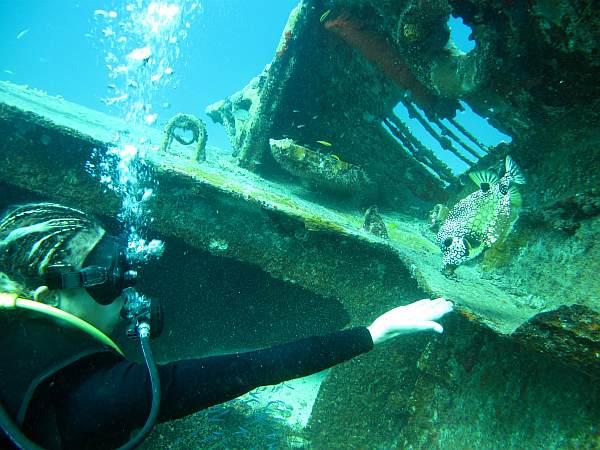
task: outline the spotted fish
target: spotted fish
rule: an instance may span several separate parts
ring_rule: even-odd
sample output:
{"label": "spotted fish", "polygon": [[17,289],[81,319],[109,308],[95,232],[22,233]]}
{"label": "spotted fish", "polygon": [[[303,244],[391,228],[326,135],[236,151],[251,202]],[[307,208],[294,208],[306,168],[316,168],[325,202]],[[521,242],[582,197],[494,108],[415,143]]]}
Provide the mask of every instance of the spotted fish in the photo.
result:
{"label": "spotted fish", "polygon": [[505,174],[500,178],[495,173],[488,171],[470,172],[469,177],[478,185],[479,189],[458,202],[451,210],[438,232],[436,239],[443,253],[443,261],[444,271],[451,272],[458,266],[478,255],[487,248],[505,239],[511,231],[518,217],[522,199],[516,185],[525,183],[525,178],[520,170],[511,157],[507,155],[505,163]]}

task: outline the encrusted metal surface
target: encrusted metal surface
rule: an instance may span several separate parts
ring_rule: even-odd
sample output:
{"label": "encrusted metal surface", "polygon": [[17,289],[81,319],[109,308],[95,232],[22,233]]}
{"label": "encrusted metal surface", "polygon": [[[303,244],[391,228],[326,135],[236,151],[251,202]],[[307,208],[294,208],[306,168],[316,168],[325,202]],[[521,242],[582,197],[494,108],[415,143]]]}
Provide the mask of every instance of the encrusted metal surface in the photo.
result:
{"label": "encrusted metal surface", "polygon": [[[209,151],[208,161],[201,162],[158,152],[149,152],[148,160],[160,185],[157,197],[151,206],[155,215],[154,228],[165,235],[181,238],[189,244],[217,255],[255,264],[276,277],[299,284],[316,293],[340,298],[356,323],[363,323],[403,299],[407,301],[417,295],[445,296],[456,302],[458,311],[502,334],[509,334],[542,310],[528,303],[518,294],[510,293],[502,282],[482,279],[480,272],[473,267],[461,268],[459,277],[449,278],[441,273],[441,257],[432,233],[423,222],[401,214],[380,213],[388,229],[389,239],[382,239],[364,230],[362,212],[354,209],[343,210],[327,207],[296,194],[286,185],[268,181]],[[29,90],[2,83],[0,93],[0,116],[7,139],[3,141],[4,161],[0,170],[1,181],[48,196],[52,199],[78,205],[100,214],[117,213],[119,199],[107,192],[82,169],[92,147],[110,146],[117,134],[127,130],[123,123],[93,111]],[[161,144],[162,135],[157,130],[129,130],[127,138],[135,142],[142,135],[150,147]],[[44,134],[51,143],[47,147],[40,140]],[[549,298],[543,308],[552,304]]]}

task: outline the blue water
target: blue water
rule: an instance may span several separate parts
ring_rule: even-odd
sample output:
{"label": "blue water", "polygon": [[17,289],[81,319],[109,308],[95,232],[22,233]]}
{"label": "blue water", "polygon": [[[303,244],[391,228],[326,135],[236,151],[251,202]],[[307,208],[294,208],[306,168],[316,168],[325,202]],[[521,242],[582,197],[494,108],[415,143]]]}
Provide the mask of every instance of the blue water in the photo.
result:
{"label": "blue water", "polygon": [[[174,114],[184,112],[200,116],[207,124],[210,144],[230,151],[231,146],[222,126],[214,124],[204,113],[205,106],[224,98],[241,89],[270,62],[289,14],[298,0],[203,0],[201,10],[191,22],[187,38],[181,42],[181,53],[174,63],[175,81],[162,94],[156,125],[160,126]],[[99,9],[108,10],[122,10],[127,2],[101,1],[65,2],[56,0],[24,0],[16,2],[2,1],[0,5],[0,78],[20,84],[26,84],[83,105],[107,112],[114,112],[100,100],[110,95],[108,72],[104,59],[106,46],[102,41],[101,25],[93,12]],[[500,133],[472,112],[462,112],[457,119],[463,121],[487,145],[492,146],[504,140],[509,142],[511,138]],[[452,38],[458,48],[466,52],[474,48],[475,42],[469,39],[471,30],[458,19],[451,17],[448,23]],[[432,148],[457,172],[465,171],[466,165],[440,150],[438,144],[414,121],[411,126],[417,137]],[[400,111],[400,117],[407,119]]]}
{"label": "blue water", "polygon": [[[122,9],[127,1],[97,1],[23,0],[13,1],[1,0],[0,8],[0,79],[30,86],[92,108],[108,112],[108,107],[99,100],[106,97],[109,83],[97,21],[94,15],[96,9]],[[204,116],[204,108],[242,88],[270,62],[290,11],[298,2],[294,0],[202,0],[202,10],[191,24],[188,37],[182,44],[180,57],[174,63],[176,87],[171,86],[166,94],[170,108],[161,115],[164,120],[180,111],[201,116],[207,124],[210,144],[228,149],[230,145],[223,129]]]}
{"label": "blue water", "polygon": [[448,21],[448,25],[450,30],[450,37],[453,41],[459,50],[467,53],[474,49],[476,45],[475,41],[469,38],[472,32],[471,28],[464,24],[463,18],[457,17],[453,17],[451,16]]}

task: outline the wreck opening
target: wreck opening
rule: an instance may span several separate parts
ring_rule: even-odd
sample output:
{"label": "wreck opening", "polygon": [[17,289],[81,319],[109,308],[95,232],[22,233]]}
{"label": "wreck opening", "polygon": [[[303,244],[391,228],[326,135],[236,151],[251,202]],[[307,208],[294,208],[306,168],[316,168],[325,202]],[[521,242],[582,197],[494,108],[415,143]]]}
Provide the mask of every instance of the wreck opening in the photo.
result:
{"label": "wreck opening", "polygon": [[[460,101],[461,107],[453,118],[429,119],[423,111],[417,106],[401,100],[393,110],[393,114],[386,117],[383,124],[393,137],[398,140],[399,145],[433,173],[448,183],[454,182],[456,177],[471,169],[478,161],[489,153],[498,145],[502,143],[510,143],[513,139],[500,131],[489,123],[487,119],[474,112],[467,103]],[[448,166],[451,172],[443,169],[441,165],[436,159]]]}
{"label": "wreck opening", "polygon": [[449,28],[450,32],[449,44],[454,45],[459,50],[465,54],[467,54],[476,48],[476,41],[471,38],[472,32],[472,28],[464,22],[464,20],[460,17],[451,15],[448,20],[447,24]]}

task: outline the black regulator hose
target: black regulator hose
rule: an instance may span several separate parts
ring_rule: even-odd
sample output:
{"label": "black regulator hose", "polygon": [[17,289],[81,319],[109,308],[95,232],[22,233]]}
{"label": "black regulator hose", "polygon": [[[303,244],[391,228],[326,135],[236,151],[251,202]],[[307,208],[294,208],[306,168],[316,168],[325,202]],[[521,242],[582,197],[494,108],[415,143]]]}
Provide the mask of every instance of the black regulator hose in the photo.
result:
{"label": "black regulator hose", "polygon": [[[137,448],[152,430],[156,422],[159,413],[161,397],[161,392],[159,375],[150,344],[150,324],[152,320],[151,303],[146,297],[132,290],[127,297],[132,299],[127,318],[130,322],[131,327],[127,334],[133,338],[139,338],[141,347],[145,362],[150,378],[152,394],[151,410],[143,427],[137,434],[118,450],[129,450]],[[43,450],[43,448],[31,441],[13,420],[0,401],[0,426],[3,432],[18,450]],[[161,324],[154,324],[158,327],[156,331],[160,332]]]}
{"label": "black regulator hose", "polygon": [[130,450],[135,448],[140,445],[152,430],[155,424],[159,413],[161,397],[161,391],[159,375],[150,344],[150,327],[145,323],[138,325],[138,333],[143,354],[150,378],[152,391],[152,401],[150,413],[142,429],[129,441],[117,450]]}
{"label": "black regulator hose", "polygon": [[30,450],[41,450],[43,449],[27,438],[21,430],[14,422],[2,404],[0,402],[0,425],[5,434],[17,449]]}
{"label": "black regulator hose", "polygon": [[[150,413],[142,429],[129,441],[117,450],[129,450],[134,449],[140,445],[152,430],[156,422],[160,407],[161,393],[159,375],[150,344],[149,328],[143,326],[147,324],[142,323],[139,327],[139,334],[142,351],[150,377],[152,392],[152,401]],[[16,449],[29,450],[44,450],[27,438],[21,430],[14,422],[2,404],[0,402],[0,425],[4,432]]]}

